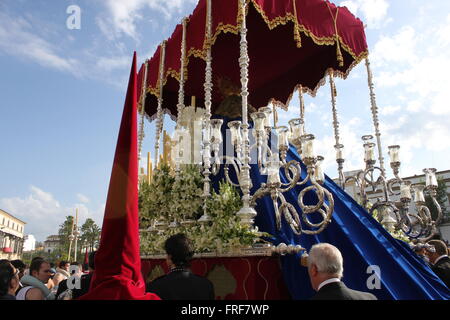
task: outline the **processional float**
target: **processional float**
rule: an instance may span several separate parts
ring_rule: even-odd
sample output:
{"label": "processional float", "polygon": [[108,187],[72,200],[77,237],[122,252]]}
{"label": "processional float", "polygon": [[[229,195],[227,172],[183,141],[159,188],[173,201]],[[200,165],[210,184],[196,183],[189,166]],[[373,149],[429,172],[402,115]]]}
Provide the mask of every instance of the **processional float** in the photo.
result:
{"label": "processional float", "polygon": [[[410,186],[399,177],[398,146],[390,146],[391,165],[395,178],[388,180],[383,158],[377,106],[363,23],[352,15],[346,7],[338,7],[329,1],[315,0],[288,0],[284,1],[252,0],[200,0],[192,15],[183,19],[169,39],[162,42],[153,56],[143,64],[139,72],[139,94],[141,121],[139,131],[139,154],[144,136],[144,119],[156,120],[155,167],[158,163],[164,113],[177,121],[174,137],[175,166],[177,173],[185,155],[180,136],[198,143],[196,163],[202,166],[204,180],[203,195],[206,201],[211,191],[211,179],[223,165],[226,179],[241,190],[243,207],[236,213],[243,225],[252,226],[256,215],[255,205],[258,198],[271,197],[276,225],[279,231],[283,218],[296,235],[315,235],[323,231],[330,223],[334,209],[333,195],[324,186],[324,175],[321,165],[323,157],[314,153],[314,135],[306,131],[303,94],[308,93],[314,96],[320,86],[324,85],[327,78],[331,88],[331,107],[340,187],[345,188],[346,182],[353,179],[360,188],[364,206],[372,211],[377,210],[379,221],[389,230],[401,230],[412,239],[424,241],[436,234],[442,214],[436,198],[437,183],[434,169],[426,169],[426,187],[440,214],[434,222],[424,200],[423,186],[413,186],[417,213],[410,213],[409,204],[412,199]],[[344,146],[340,136],[336,99],[337,90],[333,77],[346,78],[353,67],[362,61],[366,63],[372,115],[376,143],[372,142],[373,135],[363,136],[366,168],[353,177],[344,178]],[[241,104],[240,120],[229,121],[227,125],[231,140],[231,151],[224,155],[219,152],[227,137],[223,133],[223,119],[213,119],[213,115],[219,110],[228,90]],[[276,107],[286,109],[294,92],[298,92],[300,99],[299,117],[289,121],[289,127],[277,125]],[[366,195],[368,188],[383,190],[384,198],[370,205]],[[281,245],[271,250],[280,253],[297,253],[305,250],[300,246]],[[195,113],[197,129],[183,125],[183,114],[189,111]],[[252,175],[255,170],[267,180],[256,190],[252,190]],[[295,199],[296,206],[283,195],[299,186],[304,186]],[[400,185],[401,203],[396,203],[390,199],[395,193],[393,185]],[[302,160],[288,159],[287,152],[292,145]],[[304,199],[306,193],[314,193],[317,201],[313,204],[305,204]],[[207,224],[210,220],[206,207],[199,222]],[[194,103],[189,104],[191,97],[195,97],[197,105],[205,107],[195,109]],[[377,147],[379,166],[375,164],[375,145]],[[158,221],[159,225],[168,224],[172,221]],[[270,120],[273,115],[273,126]]]}

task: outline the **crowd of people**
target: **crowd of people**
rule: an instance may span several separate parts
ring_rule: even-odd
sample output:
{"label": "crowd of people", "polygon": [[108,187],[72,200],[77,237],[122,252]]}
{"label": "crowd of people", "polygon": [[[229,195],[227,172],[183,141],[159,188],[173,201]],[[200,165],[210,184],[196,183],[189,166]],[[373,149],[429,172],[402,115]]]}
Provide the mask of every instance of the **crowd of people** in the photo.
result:
{"label": "crowd of people", "polygon": [[[21,260],[0,260],[0,300],[64,300],[77,299],[89,291],[91,279],[95,269],[95,252],[91,252],[86,266],[61,260],[55,269],[53,264],[40,257],[34,257],[28,268]],[[192,243],[184,234],[175,234],[165,241],[166,260],[169,270],[167,274],[156,279],[147,284],[146,291],[157,294],[162,300],[213,300],[215,296],[213,283],[206,278],[193,274],[190,268],[190,262],[194,254]],[[316,300],[377,300],[373,294],[354,290],[347,287],[342,280],[343,274],[343,258],[341,252],[333,245],[326,243],[320,243],[313,246],[310,250],[308,258],[308,272],[311,284],[316,293],[311,299]],[[413,249],[419,258],[423,260],[442,281],[450,289],[450,264],[449,251],[446,244],[439,240],[432,240],[428,242],[416,244]],[[79,281],[77,285],[73,283]]]}
{"label": "crowd of people", "polygon": [[[94,265],[95,251],[89,255],[89,264],[83,267],[81,264],[74,262],[60,261],[55,270],[55,265],[41,257],[36,257],[32,259],[29,267],[22,260],[0,260],[0,300],[67,300],[79,297],[88,292],[90,282],[94,269]],[[68,282],[72,282],[72,286],[68,285]],[[76,285],[77,281],[81,285]]]}

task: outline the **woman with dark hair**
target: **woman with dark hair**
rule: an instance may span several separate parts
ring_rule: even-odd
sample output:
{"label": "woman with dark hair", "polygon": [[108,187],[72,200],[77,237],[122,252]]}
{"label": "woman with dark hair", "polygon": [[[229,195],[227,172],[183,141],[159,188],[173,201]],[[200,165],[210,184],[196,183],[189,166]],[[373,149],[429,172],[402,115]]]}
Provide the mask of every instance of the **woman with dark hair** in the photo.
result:
{"label": "woman with dark hair", "polygon": [[147,291],[158,295],[161,299],[174,300],[213,300],[215,297],[213,284],[206,278],[193,274],[190,270],[190,261],[193,257],[194,253],[191,241],[183,234],[176,234],[167,239],[165,243],[165,250],[167,254],[167,263],[170,270],[168,274],[158,278],[148,284]]}
{"label": "woman with dark hair", "polygon": [[19,279],[18,275],[20,271],[14,267],[11,263],[2,261],[0,264],[0,300],[16,300],[15,292],[19,285]]}

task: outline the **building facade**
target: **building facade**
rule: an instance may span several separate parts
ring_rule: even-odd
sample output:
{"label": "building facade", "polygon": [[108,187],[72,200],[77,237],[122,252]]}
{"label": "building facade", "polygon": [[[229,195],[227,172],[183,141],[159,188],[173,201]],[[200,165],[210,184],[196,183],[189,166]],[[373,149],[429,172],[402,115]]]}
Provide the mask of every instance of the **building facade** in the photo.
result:
{"label": "building facade", "polygon": [[23,250],[24,238],[24,232],[25,222],[17,218],[5,211],[0,209],[0,259],[6,259],[10,260],[21,259],[22,254]]}
{"label": "building facade", "polygon": [[36,246],[36,240],[34,236],[35,235],[26,235],[25,238],[23,249],[23,251],[34,251]]}
{"label": "building facade", "polygon": [[49,236],[48,236],[46,241],[44,241],[44,251],[47,253],[51,253],[59,247],[60,243],[60,236],[58,235],[51,235]]}

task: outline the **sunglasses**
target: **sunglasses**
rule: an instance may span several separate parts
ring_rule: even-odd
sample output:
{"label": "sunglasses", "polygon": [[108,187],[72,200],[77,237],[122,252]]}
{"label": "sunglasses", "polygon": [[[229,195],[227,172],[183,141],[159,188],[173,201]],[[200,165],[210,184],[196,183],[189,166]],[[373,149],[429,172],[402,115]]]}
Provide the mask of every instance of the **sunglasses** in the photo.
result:
{"label": "sunglasses", "polygon": [[10,280],[16,277],[17,275],[17,278],[20,271],[21,270],[15,269],[15,271],[13,275],[11,276]]}

